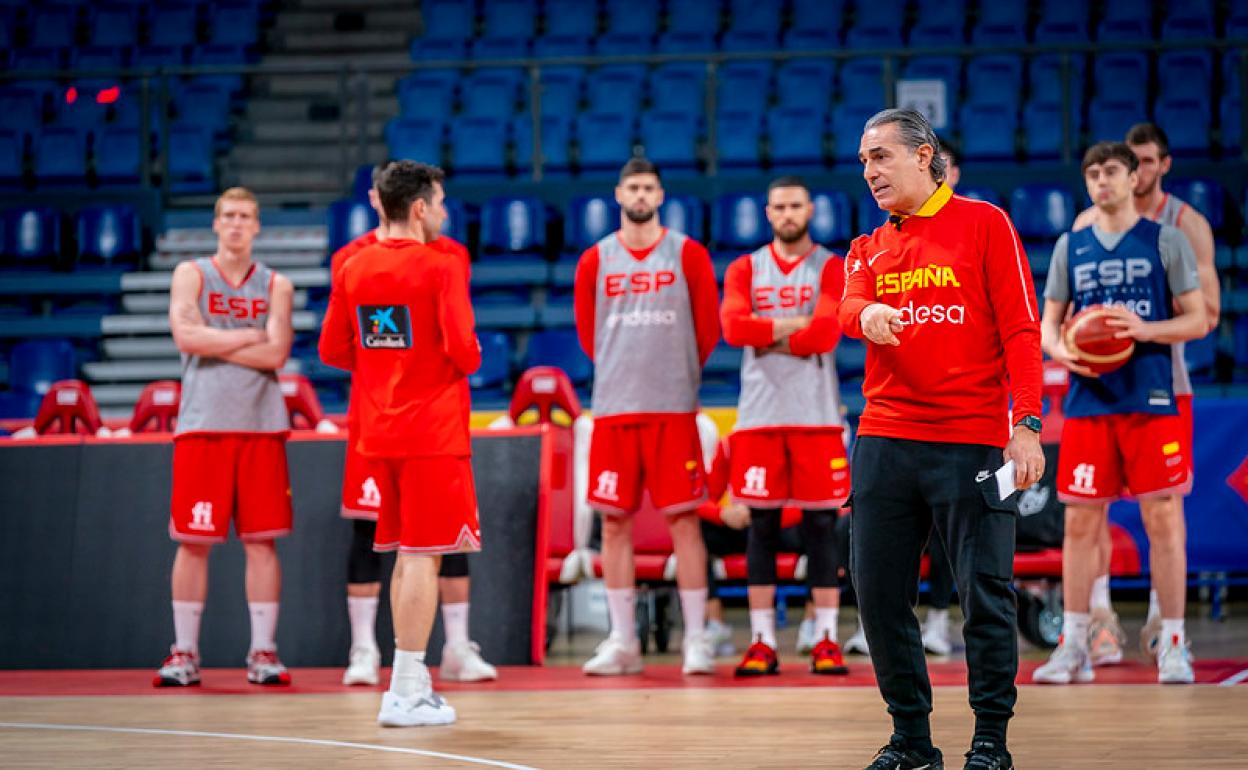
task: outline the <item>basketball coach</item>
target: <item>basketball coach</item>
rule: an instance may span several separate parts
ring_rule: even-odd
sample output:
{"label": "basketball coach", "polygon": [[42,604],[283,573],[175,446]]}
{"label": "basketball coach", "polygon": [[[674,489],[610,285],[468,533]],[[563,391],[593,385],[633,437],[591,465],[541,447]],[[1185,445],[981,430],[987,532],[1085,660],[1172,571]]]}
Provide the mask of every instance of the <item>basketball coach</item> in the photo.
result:
{"label": "basketball coach", "polygon": [[[945,165],[931,124],[917,111],[888,109],[867,121],[858,151],[863,174],[877,204],[891,214],[885,224],[853,242],[846,262],[847,280],[838,316],[845,333],[869,342],[863,391],[867,401],[852,462],[851,570],[879,687],[893,719],[894,734],[867,769],[945,768],[930,733],[931,689],[915,612],[921,555],[930,534],[941,539],[953,567],[965,623],[970,703],[975,714],[975,730],[965,769],[1012,770],[1005,734],[1016,698],[1016,603],[1011,587],[1017,508],[1010,487],[1025,488],[1041,479],[1045,460],[1040,446],[1041,364],[1039,315],[1028,263],[1009,216],[991,204],[955,195],[944,180]],[[995,472],[1012,459],[1015,472],[999,487]]]}

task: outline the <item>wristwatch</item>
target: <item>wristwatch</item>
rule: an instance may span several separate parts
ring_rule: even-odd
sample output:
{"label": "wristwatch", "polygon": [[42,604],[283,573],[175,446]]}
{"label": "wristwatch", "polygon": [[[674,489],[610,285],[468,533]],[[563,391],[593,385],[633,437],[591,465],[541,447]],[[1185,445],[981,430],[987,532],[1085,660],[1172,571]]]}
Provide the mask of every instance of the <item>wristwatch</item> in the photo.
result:
{"label": "wristwatch", "polygon": [[1030,430],[1038,434],[1042,432],[1042,423],[1039,417],[1029,415],[1019,419],[1015,424],[1015,427],[1021,426]]}

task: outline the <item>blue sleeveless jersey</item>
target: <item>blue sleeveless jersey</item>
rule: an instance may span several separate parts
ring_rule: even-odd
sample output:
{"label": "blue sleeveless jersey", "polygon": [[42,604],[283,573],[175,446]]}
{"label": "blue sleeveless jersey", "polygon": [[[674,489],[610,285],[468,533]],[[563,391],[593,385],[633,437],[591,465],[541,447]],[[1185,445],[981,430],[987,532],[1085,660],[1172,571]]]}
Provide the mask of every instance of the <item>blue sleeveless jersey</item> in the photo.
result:
{"label": "blue sleeveless jersey", "polygon": [[[1067,268],[1073,308],[1077,312],[1087,307],[1100,304],[1120,305],[1130,309],[1146,321],[1161,321],[1171,317],[1172,297],[1159,247],[1161,225],[1142,218],[1112,250],[1105,249],[1089,227],[1069,234]],[[1134,413],[1176,414],[1170,345],[1137,342],[1132,357],[1119,369],[1094,378],[1073,375],[1065,406],[1066,416],[1073,417]]]}

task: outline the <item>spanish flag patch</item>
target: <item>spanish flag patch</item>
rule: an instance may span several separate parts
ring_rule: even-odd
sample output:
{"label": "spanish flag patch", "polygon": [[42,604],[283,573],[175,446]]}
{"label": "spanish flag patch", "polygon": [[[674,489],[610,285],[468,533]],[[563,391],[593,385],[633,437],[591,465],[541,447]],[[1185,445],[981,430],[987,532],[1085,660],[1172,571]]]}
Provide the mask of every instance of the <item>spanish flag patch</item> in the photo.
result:
{"label": "spanish flag patch", "polygon": [[831,469],[838,470],[846,468],[848,464],[848,460],[842,457],[832,458],[830,465]]}
{"label": "spanish flag patch", "polygon": [[1162,450],[1164,455],[1168,456],[1177,454],[1180,450],[1180,442],[1176,441],[1172,441],[1163,445]]}

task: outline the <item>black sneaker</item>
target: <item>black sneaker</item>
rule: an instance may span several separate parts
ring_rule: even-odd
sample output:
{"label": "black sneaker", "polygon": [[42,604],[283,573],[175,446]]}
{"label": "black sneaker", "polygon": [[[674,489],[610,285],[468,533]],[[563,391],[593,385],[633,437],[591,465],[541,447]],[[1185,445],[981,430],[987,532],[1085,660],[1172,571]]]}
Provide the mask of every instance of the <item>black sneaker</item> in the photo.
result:
{"label": "black sneaker", "polygon": [[934,750],[934,754],[929,757],[925,757],[914,751],[907,748],[903,742],[894,737],[889,744],[881,748],[870,765],[864,770],[944,770],[943,758],[939,750]]}
{"label": "black sneaker", "polygon": [[964,766],[964,770],[1015,770],[1011,755],[1005,748],[990,740],[979,739],[973,741],[971,750],[965,754],[967,760]]}

